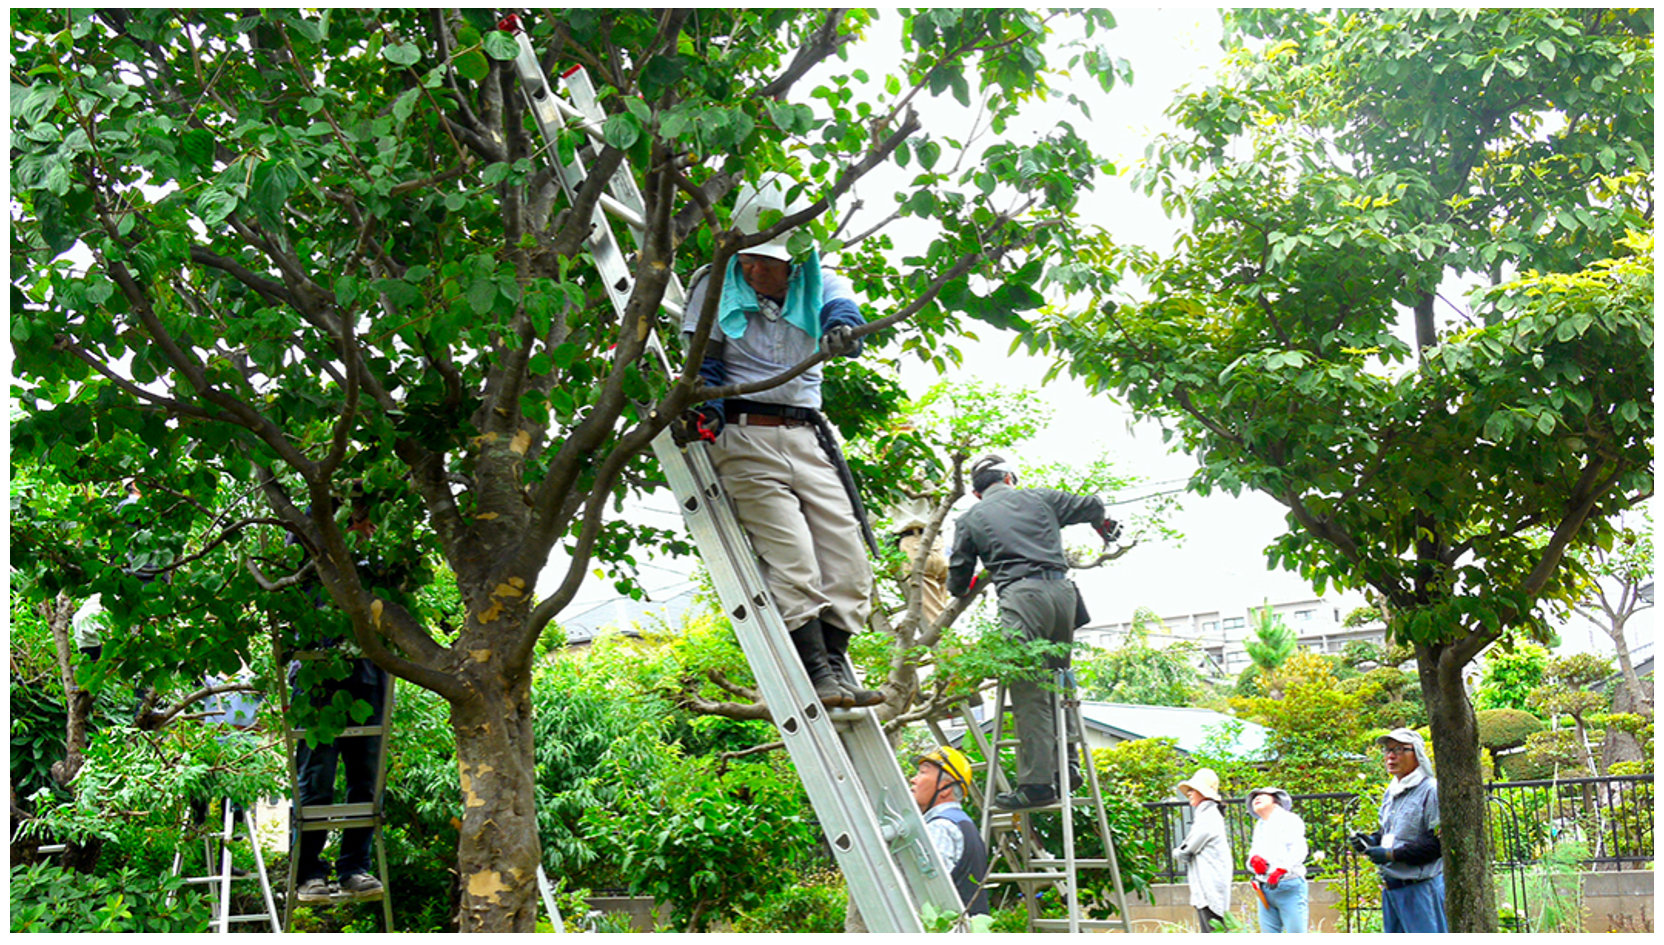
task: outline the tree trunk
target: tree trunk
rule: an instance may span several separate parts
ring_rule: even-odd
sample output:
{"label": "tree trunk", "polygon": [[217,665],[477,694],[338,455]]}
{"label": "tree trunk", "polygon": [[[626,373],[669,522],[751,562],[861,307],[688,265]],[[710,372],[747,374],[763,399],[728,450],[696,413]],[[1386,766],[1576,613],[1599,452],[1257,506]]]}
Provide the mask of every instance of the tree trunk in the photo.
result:
{"label": "tree trunk", "polygon": [[1434,767],[1438,785],[1440,832],[1446,882],[1445,910],[1451,932],[1495,932],[1499,929],[1489,847],[1486,792],[1484,786],[1476,718],[1462,679],[1466,661],[1458,661],[1450,645],[1417,645],[1417,662],[1434,743]]}
{"label": "tree trunk", "polygon": [[1650,714],[1651,702],[1651,694],[1644,689],[1633,663],[1625,635],[1627,616],[1615,613],[1611,615],[1610,625],[1602,627],[1614,643],[1616,655],[1624,687],[1631,695],[1629,703],[1635,707],[1621,710],[1615,709],[1620,698],[1614,697],[1614,711],[1626,711],[1644,715]]}
{"label": "tree trunk", "polygon": [[66,790],[84,763],[88,737],[88,728],[93,705],[93,695],[75,684],[75,658],[77,654],[71,638],[71,622],[77,608],[75,602],[60,593],[53,601],[42,603],[40,609],[53,636],[62,684],[66,695],[66,729],[65,758],[53,764],[51,770],[53,781]]}
{"label": "tree trunk", "polygon": [[[1604,775],[1609,772],[1612,765],[1620,762],[1641,761],[1645,758],[1640,742],[1630,733],[1608,726],[1602,747],[1599,772]],[[1646,716],[1651,714],[1651,693],[1645,689],[1645,684],[1637,679],[1634,690],[1627,683],[1619,686],[1613,700],[1612,709],[1613,713],[1629,713]]]}
{"label": "tree trunk", "polygon": [[493,678],[486,663],[473,681],[474,700],[452,704],[452,726],[455,733],[463,808],[458,848],[461,895],[459,929],[465,932],[534,932],[538,909],[537,872],[541,855],[536,823],[532,712],[529,678],[506,688],[500,678]]}

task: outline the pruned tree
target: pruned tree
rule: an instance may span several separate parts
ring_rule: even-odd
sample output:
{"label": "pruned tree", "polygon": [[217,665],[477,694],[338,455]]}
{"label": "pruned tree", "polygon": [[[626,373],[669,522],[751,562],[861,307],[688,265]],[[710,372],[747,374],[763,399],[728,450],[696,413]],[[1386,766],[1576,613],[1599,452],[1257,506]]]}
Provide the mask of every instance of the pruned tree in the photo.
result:
{"label": "pruned tree", "polygon": [[[189,10],[183,8],[15,10],[12,22],[12,340],[16,354],[12,451],[36,457],[67,482],[143,478],[157,523],[179,541],[174,580],[113,614],[120,628],[139,635],[121,662],[138,676],[233,658],[271,624],[328,624],[385,669],[446,699],[458,753],[462,930],[531,931],[537,863],[529,680],[537,642],[599,560],[628,583],[632,542],[678,546],[676,535],[619,518],[616,503],[659,480],[646,445],[690,404],[739,391],[702,389],[691,366],[666,377],[646,355],[668,281],[795,226],[793,240],[835,252],[876,316],[864,333],[940,357],[965,316],[1002,319],[1037,306],[1046,255],[1068,251],[1078,224],[1071,209],[1102,166],[1070,124],[1020,144],[1001,138],[1015,110],[1048,93],[1049,76],[1067,62],[1107,88],[1127,71],[1097,44],[1112,20],[1105,11],[933,10],[893,17],[840,9],[553,9],[522,15],[550,73],[586,66],[608,115],[598,142],[573,126],[547,149],[532,129],[498,14],[476,9]],[[636,173],[647,205],[628,303],[615,312],[584,248],[591,218],[611,174]],[[413,574],[454,574],[458,608],[438,613],[366,575],[332,510],[355,482],[373,499],[374,552]],[[752,237],[732,229],[727,195],[739,181],[781,171],[799,183],[809,206]],[[957,114],[974,100],[983,117],[970,142],[925,127],[928,113]],[[570,206],[560,197],[552,165],[581,154],[590,172]],[[878,168],[901,166],[915,174],[906,184],[855,189]],[[305,567],[332,607],[317,611],[293,589]],[[1082,23],[1078,48],[1061,48],[1051,25],[1068,15]],[[917,227],[901,259],[882,226],[903,219]],[[553,590],[539,593],[539,577],[557,548],[567,562]],[[886,56],[849,59],[861,41],[885,43]]]}
{"label": "pruned tree", "polygon": [[1589,549],[1583,566],[1586,576],[1581,592],[1571,605],[1573,610],[1601,629],[1613,642],[1623,688],[1613,699],[1614,710],[1646,715],[1652,711],[1652,693],[1639,679],[1629,648],[1626,634],[1628,622],[1634,615],[1654,606],[1646,587],[1652,582],[1654,570],[1651,515],[1644,512],[1638,524],[1626,523],[1614,533],[1610,548],[1597,545]]}
{"label": "pruned tree", "polygon": [[[1546,602],[1568,600],[1574,583],[1563,563],[1576,549],[1606,541],[1614,516],[1653,494],[1652,14],[1639,10],[1243,10],[1225,14],[1229,67],[1214,84],[1182,93],[1169,112],[1179,130],[1153,144],[1141,180],[1188,227],[1170,256],[1110,245],[1073,267],[1092,304],[1038,327],[1031,340],[1091,384],[1124,397],[1139,414],[1163,419],[1201,463],[1194,489],[1261,490],[1287,508],[1289,530],[1267,550],[1270,563],[1301,571],[1318,585],[1374,588],[1394,641],[1414,645],[1437,758],[1451,930],[1496,930],[1477,728],[1463,683],[1467,665],[1512,627],[1547,640]],[[1137,277],[1138,292],[1116,291],[1125,277]]]}
{"label": "pruned tree", "polygon": [[[952,705],[993,684],[991,670],[1016,654],[996,655],[990,664],[978,653],[965,657],[980,635],[979,608],[987,584],[967,598],[949,598],[944,590],[945,570],[933,577],[932,552],[948,533],[953,511],[970,490],[965,465],[976,454],[1001,450],[1022,468],[1020,483],[1108,497],[1131,489],[1139,483],[1103,459],[1080,466],[1035,461],[1023,449],[1050,421],[1051,411],[1029,392],[973,382],[939,384],[914,401],[898,404],[892,426],[852,446],[851,466],[860,472],[879,535],[894,533],[895,503],[912,502],[911,521],[923,523],[914,555],[903,554],[899,541],[884,540],[878,572],[877,632],[858,637],[851,654],[865,669],[866,684],[884,693],[887,701],[873,710],[892,734],[909,723],[950,714]],[[682,675],[676,682],[678,703],[694,712],[736,719],[768,718],[766,709],[736,647],[709,644],[703,633],[695,633]],[[1077,571],[1107,566],[1146,541],[1170,536],[1164,519],[1173,505],[1166,496],[1126,513],[1122,538],[1106,547],[1094,536],[1085,546],[1068,548]],[[933,580],[939,586],[935,595],[927,587]]]}

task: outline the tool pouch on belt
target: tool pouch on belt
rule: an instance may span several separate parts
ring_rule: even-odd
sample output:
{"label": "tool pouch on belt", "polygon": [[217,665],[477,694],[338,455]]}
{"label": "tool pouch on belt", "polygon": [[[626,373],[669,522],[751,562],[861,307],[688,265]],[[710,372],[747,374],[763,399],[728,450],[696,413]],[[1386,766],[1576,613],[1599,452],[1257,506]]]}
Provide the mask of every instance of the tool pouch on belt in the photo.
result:
{"label": "tool pouch on belt", "polygon": [[1089,614],[1078,586],[1075,586],[1075,593],[1076,600],[1075,607],[1075,614],[1073,628],[1078,628],[1087,624],[1090,619]]}
{"label": "tool pouch on belt", "polygon": [[829,422],[822,413],[816,411],[814,417],[814,424],[819,443],[836,470],[850,500],[853,512],[861,528],[862,534],[869,550],[877,555],[878,546],[852,474],[838,444]]}

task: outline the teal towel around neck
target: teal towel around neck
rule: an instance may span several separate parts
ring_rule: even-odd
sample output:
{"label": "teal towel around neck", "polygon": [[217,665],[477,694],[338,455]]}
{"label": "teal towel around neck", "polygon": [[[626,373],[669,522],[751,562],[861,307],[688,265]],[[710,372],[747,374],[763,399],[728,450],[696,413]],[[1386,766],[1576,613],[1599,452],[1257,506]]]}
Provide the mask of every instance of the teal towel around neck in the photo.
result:
{"label": "teal towel around neck", "polygon": [[[812,251],[802,263],[794,263],[789,280],[782,316],[788,323],[796,326],[818,341],[820,334],[820,316],[822,305],[822,277],[818,252]],[[749,317],[761,309],[757,294],[745,279],[736,256],[730,259],[721,295],[718,322],[727,338],[738,339],[744,335]]]}

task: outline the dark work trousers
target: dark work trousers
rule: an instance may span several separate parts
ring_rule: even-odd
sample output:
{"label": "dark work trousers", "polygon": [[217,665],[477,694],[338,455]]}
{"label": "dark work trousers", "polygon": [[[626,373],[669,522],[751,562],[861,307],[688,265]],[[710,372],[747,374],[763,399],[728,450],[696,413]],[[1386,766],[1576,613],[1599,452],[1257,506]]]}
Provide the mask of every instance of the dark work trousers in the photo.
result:
{"label": "dark work trousers", "polygon": [[[1008,685],[1019,745],[1017,781],[1021,785],[1057,786],[1057,745],[1053,671],[1070,667],[1070,657],[1066,652],[1063,656],[1046,659],[1044,672],[1039,679],[1012,680]],[[1072,646],[1077,596],[1073,583],[1066,579],[1026,578],[1007,585],[998,592],[1001,623],[1025,638]],[[1069,730],[1070,737],[1079,736],[1071,716]]]}
{"label": "dark work trousers", "polygon": [[[298,740],[295,752],[300,806],[332,805],[339,760],[346,783],[345,803],[374,802],[380,737],[340,738],[312,749],[303,738]],[[363,725],[380,725],[390,676],[367,658],[359,658],[347,680],[334,680],[308,693],[293,689],[293,700],[309,699],[315,707],[327,705],[338,691],[374,706],[374,712]],[[343,830],[336,870],[338,878],[370,871],[370,849],[374,828],[366,827]],[[297,882],[328,878],[328,869],[321,858],[327,832],[322,830],[300,833],[293,847],[298,851]]]}

